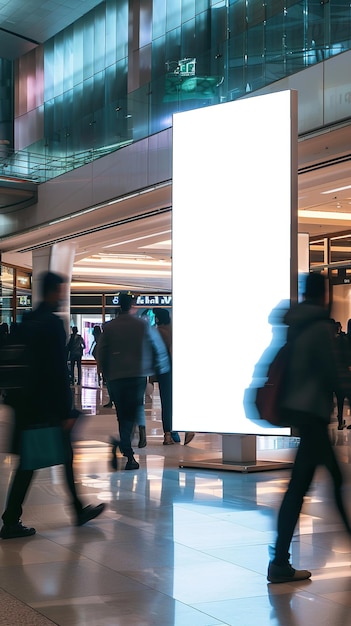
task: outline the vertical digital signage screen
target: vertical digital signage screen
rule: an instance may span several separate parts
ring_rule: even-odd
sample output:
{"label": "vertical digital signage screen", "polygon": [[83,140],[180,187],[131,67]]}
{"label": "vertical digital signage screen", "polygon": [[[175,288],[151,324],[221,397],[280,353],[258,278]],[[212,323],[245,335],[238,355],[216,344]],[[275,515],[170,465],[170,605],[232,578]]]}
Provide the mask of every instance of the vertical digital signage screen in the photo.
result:
{"label": "vertical digital signage screen", "polygon": [[256,434],[290,434],[290,430],[273,427],[259,419],[253,401],[255,387],[264,380],[265,368],[273,354],[284,341],[287,332],[282,320],[291,298],[295,299],[297,291],[297,112],[297,92],[285,91],[175,114],[173,120],[173,209],[172,213],[173,303],[172,315],[173,333],[173,429],[202,432]]}

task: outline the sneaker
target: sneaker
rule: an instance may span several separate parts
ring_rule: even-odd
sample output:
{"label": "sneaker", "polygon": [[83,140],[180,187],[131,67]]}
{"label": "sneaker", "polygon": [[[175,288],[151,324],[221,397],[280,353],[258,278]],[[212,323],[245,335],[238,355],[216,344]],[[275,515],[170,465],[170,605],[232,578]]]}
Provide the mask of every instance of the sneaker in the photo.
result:
{"label": "sneaker", "polygon": [[307,570],[296,570],[288,563],[282,566],[276,565],[270,561],[268,569],[267,580],[272,583],[278,583],[293,582],[297,581],[306,580],[310,578],[312,574]]}
{"label": "sneaker", "polygon": [[81,526],[93,519],[97,517],[102,513],[105,508],[105,504],[102,503],[96,506],[89,505],[83,508],[81,512],[77,516],[77,521],[76,525]]}
{"label": "sneaker", "polygon": [[125,468],[125,470],[134,470],[139,469],[139,463],[134,459],[136,458],[132,457],[127,461]]}
{"label": "sneaker", "polygon": [[174,431],[173,431],[169,434],[171,434],[171,437],[174,443],[180,443],[181,440],[178,432]]}
{"label": "sneaker", "polygon": [[19,519],[19,522],[13,525],[3,525],[3,526],[0,532],[1,539],[21,538],[31,536],[35,534],[36,532],[35,528],[29,527],[24,526]]}
{"label": "sneaker", "polygon": [[174,443],[172,436],[170,432],[165,432],[164,434],[164,438],[163,445],[173,445]]}
{"label": "sneaker", "polygon": [[195,436],[195,433],[193,432],[186,432],[185,435],[184,441],[184,445],[186,445],[192,441]]}

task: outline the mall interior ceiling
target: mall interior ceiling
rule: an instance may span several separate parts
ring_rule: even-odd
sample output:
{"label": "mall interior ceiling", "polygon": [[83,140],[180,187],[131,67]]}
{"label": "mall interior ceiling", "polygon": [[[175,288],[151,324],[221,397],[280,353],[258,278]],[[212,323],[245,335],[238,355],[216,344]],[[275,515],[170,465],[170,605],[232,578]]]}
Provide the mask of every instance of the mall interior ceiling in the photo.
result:
{"label": "mall interior ceiling", "polygon": [[[142,291],[162,292],[171,290],[171,214],[172,192],[171,183],[160,189],[149,192],[147,202],[155,208],[150,215],[125,224],[112,226],[108,207],[99,210],[99,229],[90,229],[87,216],[77,217],[57,225],[38,229],[33,233],[10,238],[2,250],[3,261],[24,267],[32,267],[32,250],[45,245],[55,239],[73,241],[76,249],[73,277],[77,284],[88,281],[95,285],[96,289],[127,288]],[[323,263],[324,239],[331,236],[331,259],[333,263],[344,266],[351,265],[351,124],[349,120],[334,127],[320,130],[299,138],[298,155],[298,230],[309,234],[311,243],[310,265],[318,266]],[[84,2],[64,3],[60,0],[51,0],[42,12],[42,0],[4,0],[0,14],[0,57],[14,59],[42,43],[99,4],[102,0],[84,0]],[[132,200],[140,203],[140,216],[144,213],[145,197]],[[32,18],[41,15],[41,19]]]}
{"label": "mall interior ceiling", "polygon": [[[76,251],[73,275],[77,291],[86,289],[84,283],[90,282],[90,290],[130,289],[142,292],[171,292],[171,274],[172,188],[171,183],[141,196],[123,201],[135,204],[132,213],[139,217],[130,222],[113,225],[113,207],[107,206],[92,214],[80,215],[65,221],[6,239],[2,244],[2,261],[23,267],[32,267],[32,251],[55,241],[69,241],[73,243]],[[350,166],[351,126],[346,125],[322,131],[308,137],[300,137],[298,148],[298,231],[310,234],[310,261],[312,266],[320,266],[324,260],[325,238],[331,237],[331,260],[333,264],[351,266],[351,185]],[[149,214],[145,213],[146,197]],[[236,202],[233,196],[233,208]],[[120,210],[124,215],[124,206]]]}

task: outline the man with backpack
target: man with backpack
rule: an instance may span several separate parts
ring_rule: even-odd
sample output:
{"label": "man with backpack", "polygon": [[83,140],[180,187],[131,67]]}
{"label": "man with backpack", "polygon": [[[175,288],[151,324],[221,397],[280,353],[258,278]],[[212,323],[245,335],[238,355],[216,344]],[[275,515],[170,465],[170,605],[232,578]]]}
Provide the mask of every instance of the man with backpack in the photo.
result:
{"label": "man with backpack", "polygon": [[324,275],[311,272],[306,278],[305,297],[303,302],[292,306],[285,316],[285,322],[288,327],[288,341],[294,342],[283,392],[280,402],[283,421],[298,430],[300,440],[288,488],[284,496],[278,516],[277,536],[273,558],[269,564],[267,579],[273,583],[293,582],[310,578],[312,573],[307,570],[297,570],[291,567],[289,550],[295,527],[298,521],[305,496],[312,482],[315,471],[318,466],[325,466],[333,481],[335,503],[348,533],[351,533],[351,529],[342,498],[342,475],[329,436],[328,427],[333,406],[333,394],[343,383],[347,383],[347,372],[343,372],[342,362],[336,346],[334,322],[329,317],[328,297]]}

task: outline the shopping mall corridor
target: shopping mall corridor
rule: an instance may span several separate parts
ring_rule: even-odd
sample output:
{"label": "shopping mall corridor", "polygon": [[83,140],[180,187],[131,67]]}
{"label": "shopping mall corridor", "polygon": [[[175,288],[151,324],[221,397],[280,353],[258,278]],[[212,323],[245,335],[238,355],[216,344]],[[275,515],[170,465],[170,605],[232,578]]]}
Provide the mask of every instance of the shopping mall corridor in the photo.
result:
{"label": "shopping mall corridor", "polygon": [[[157,385],[152,400],[147,402],[147,447],[138,450],[135,436],[135,455],[141,466],[137,471],[113,471],[110,466],[109,436],[117,433],[114,410],[102,407],[108,401],[106,389],[97,385],[94,367],[84,367],[83,386],[74,388],[76,405],[86,411],[76,435],[75,452],[76,481],[86,503],[107,502],[107,508],[100,517],[82,527],[75,527],[67,501],[60,467],[38,471],[24,508],[23,523],[37,527],[37,535],[26,539],[0,540],[0,624],[12,626],[79,626],[346,626],[351,623],[351,541],[345,534],[333,505],[326,474],[320,469],[304,506],[292,547],[292,562],[296,567],[311,569],[312,580],[293,584],[271,585],[266,580],[269,546],[274,542],[276,514],[290,474],[288,469],[248,473],[183,468],[180,461],[218,458],[221,454],[221,436],[197,434],[189,445],[177,444],[164,447]],[[258,442],[258,458],[292,459],[296,449],[294,438],[260,438]],[[351,515],[350,430],[338,431],[335,419],[331,426],[331,433],[346,476],[346,493]],[[15,458],[1,452],[0,490],[3,507]],[[186,399],[189,389],[184,389],[184,412],[187,405]]]}

